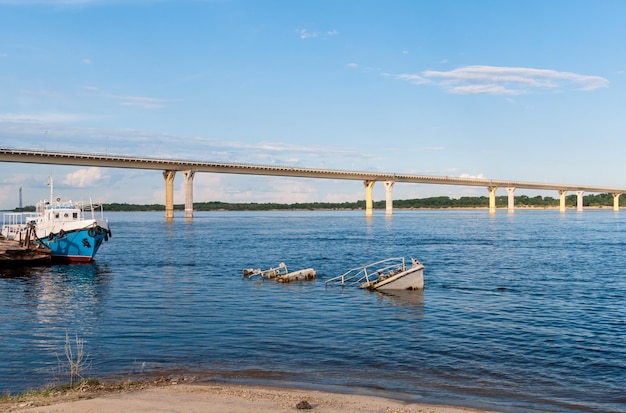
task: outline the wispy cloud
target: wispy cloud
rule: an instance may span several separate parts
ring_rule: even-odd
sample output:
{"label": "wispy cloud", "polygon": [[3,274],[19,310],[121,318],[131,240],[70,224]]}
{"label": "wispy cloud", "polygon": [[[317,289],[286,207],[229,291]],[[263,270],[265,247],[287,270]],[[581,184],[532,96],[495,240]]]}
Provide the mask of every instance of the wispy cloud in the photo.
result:
{"label": "wispy cloud", "polygon": [[435,84],[454,94],[477,94],[518,95],[527,94],[542,90],[562,91],[571,88],[578,90],[589,91],[609,86],[609,81],[603,77],[577,74],[570,72],[563,72],[555,70],[515,67],[479,66],[468,66],[448,71],[424,71],[418,74],[406,74],[394,75],[385,73],[381,75],[416,84]]}
{"label": "wispy cloud", "polygon": [[62,99],[65,97],[63,94],[56,91],[46,90],[42,90],[22,89],[18,91],[20,96],[33,97],[51,99]]}
{"label": "wispy cloud", "polygon": [[305,39],[320,38],[325,39],[333,37],[339,34],[336,30],[331,30],[324,32],[315,32],[317,31],[312,32],[307,29],[296,29],[296,31],[301,39]]}
{"label": "wispy cloud", "polygon": [[390,77],[395,78],[400,80],[404,80],[414,84],[424,84],[433,83],[428,79],[422,76],[415,74],[411,74],[393,75],[389,73],[382,73],[381,75],[385,77]]}
{"label": "wispy cloud", "polygon": [[[306,160],[314,159],[343,158],[366,159],[372,157],[358,149],[343,147],[328,147],[309,145],[296,145],[280,142],[264,142],[248,143],[227,141],[197,137],[199,138],[187,138],[186,142],[194,149],[187,156],[195,157],[199,148],[206,148],[208,152],[217,154],[226,159],[240,159],[244,162],[270,164],[280,164],[297,165]],[[253,158],[248,157],[253,153]]]}
{"label": "wispy cloud", "polygon": [[110,129],[88,128],[73,125],[72,121],[85,120],[78,114],[0,114],[0,136],[7,136],[6,146],[16,147],[39,148],[44,147],[51,150],[132,155],[173,159],[194,159],[255,164],[305,166],[315,167],[321,164],[330,164],[341,165],[373,159],[378,154],[364,153],[360,147],[301,145],[270,141],[252,142],[231,141],[198,136],[194,137],[127,129]]}
{"label": "wispy cloud", "polygon": [[140,107],[146,109],[160,109],[166,107],[167,100],[163,99],[146,97],[136,96],[116,96],[115,98],[119,99],[121,106],[133,106]]}
{"label": "wispy cloud", "polygon": [[366,66],[362,66],[357,63],[347,63],[346,66],[347,67],[351,69],[358,69],[362,72],[365,73],[376,72],[380,72],[381,68]]}
{"label": "wispy cloud", "polygon": [[96,5],[97,4],[124,3],[153,3],[160,0],[0,0],[0,5],[16,5],[23,6],[36,5],[59,6],[79,6],[92,4]]}
{"label": "wispy cloud", "polygon": [[126,106],[139,107],[145,109],[160,109],[166,107],[170,101],[167,99],[142,96],[128,95],[117,95],[100,89],[100,87],[93,85],[85,85],[80,88],[89,92],[93,92],[93,96],[96,96],[116,101],[122,106]]}
{"label": "wispy cloud", "polygon": [[78,5],[101,2],[101,0],[0,0],[0,4],[13,5],[23,5],[21,6],[30,5]]}
{"label": "wispy cloud", "polygon": [[96,119],[94,116],[77,113],[51,112],[38,112],[36,113],[8,113],[0,114],[0,121],[3,122],[50,123],[73,123]]}

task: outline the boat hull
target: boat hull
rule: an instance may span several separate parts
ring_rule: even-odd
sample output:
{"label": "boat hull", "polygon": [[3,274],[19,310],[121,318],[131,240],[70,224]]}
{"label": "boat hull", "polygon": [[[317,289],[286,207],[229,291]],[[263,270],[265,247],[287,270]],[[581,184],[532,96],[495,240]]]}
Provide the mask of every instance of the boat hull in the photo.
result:
{"label": "boat hull", "polygon": [[64,232],[43,238],[39,242],[51,249],[51,256],[54,261],[71,262],[91,262],[93,258],[102,244],[108,237],[108,231],[100,227],[93,227]]}
{"label": "boat hull", "polygon": [[411,268],[389,277],[365,283],[360,287],[372,290],[420,290],[424,288],[424,266],[420,263],[415,262]]}
{"label": "boat hull", "polygon": [[373,284],[369,289],[382,290],[420,290],[424,288],[423,266],[421,269],[410,269],[405,272]]}
{"label": "boat hull", "polygon": [[102,205],[96,205],[92,203],[62,201],[60,197],[53,197],[53,185],[51,177],[48,183],[50,187],[50,199],[41,201],[36,204],[35,212],[4,213],[1,232],[8,239],[32,242],[38,246],[51,250],[50,256],[53,261],[78,262],[91,262],[103,242],[108,240],[111,235],[107,219],[104,218]]}
{"label": "boat hull", "polygon": [[411,258],[411,267],[407,269],[405,263],[405,257],[394,257],[375,262],[362,266],[353,268],[347,271],[343,274],[326,280],[324,285],[358,285],[360,289],[379,290],[420,290],[424,288],[424,265],[419,262],[417,258]]}

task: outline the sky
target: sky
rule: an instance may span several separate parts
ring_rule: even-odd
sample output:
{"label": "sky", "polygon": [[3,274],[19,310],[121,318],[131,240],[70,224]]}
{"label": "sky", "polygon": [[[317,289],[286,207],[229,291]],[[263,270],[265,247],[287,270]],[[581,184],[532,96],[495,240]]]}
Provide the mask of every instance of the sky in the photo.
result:
{"label": "sky", "polygon": [[[372,1],[366,0],[0,0],[0,147],[178,159],[492,179],[626,188],[626,23],[626,1],[535,0],[503,1],[407,0]],[[49,197],[48,175],[54,178],[55,195],[98,202],[165,203],[163,176],[160,171],[23,164],[0,162],[0,209],[16,208],[21,187],[24,206]],[[194,202],[340,202],[366,199],[363,182],[354,181],[199,173],[194,178]],[[394,200],[437,196],[488,196],[487,188],[398,183],[393,186]],[[175,203],[184,203],[184,180],[179,172],[175,180]],[[385,200],[384,184],[374,185],[374,200]],[[558,197],[557,193],[519,191],[515,193]]]}

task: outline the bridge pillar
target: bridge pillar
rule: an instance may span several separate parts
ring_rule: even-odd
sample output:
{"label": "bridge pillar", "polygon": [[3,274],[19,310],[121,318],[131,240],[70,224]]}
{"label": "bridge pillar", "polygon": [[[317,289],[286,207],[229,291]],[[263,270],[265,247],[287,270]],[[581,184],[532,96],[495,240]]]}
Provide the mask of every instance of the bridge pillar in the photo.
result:
{"label": "bridge pillar", "polygon": [[366,180],[365,182],[364,180],[364,185],[366,189],[366,216],[372,216],[373,214],[373,204],[372,195],[373,187],[375,183],[375,181]]}
{"label": "bridge pillar", "polygon": [[193,179],[196,172],[192,170],[183,171],[185,187],[185,218],[193,218]]}
{"label": "bridge pillar", "polygon": [[565,212],[566,210],[565,203],[565,199],[567,192],[566,190],[559,190],[558,193],[559,193],[560,201],[560,212]]}
{"label": "bridge pillar", "polygon": [[514,193],[516,188],[514,187],[508,187],[506,188],[508,195],[508,210],[509,212],[513,212],[515,208],[514,201]]}
{"label": "bridge pillar", "polygon": [[493,186],[495,187],[488,187],[489,195],[489,212],[490,214],[494,214],[496,209],[495,200],[495,195],[497,188],[497,187]]}
{"label": "bridge pillar", "polygon": [[621,194],[619,193],[614,193],[612,194],[613,198],[613,210],[615,211],[619,211],[619,199]]}
{"label": "bridge pillar", "polygon": [[176,171],[172,170],[165,170],[163,174],[165,181],[165,218],[168,220],[174,218],[173,185]]}
{"label": "bridge pillar", "polygon": [[576,192],[577,196],[577,211],[583,211],[583,199],[584,191],[578,191]]}
{"label": "bridge pillar", "polygon": [[395,182],[393,181],[385,181],[384,183],[386,190],[386,215],[392,215],[393,211],[393,203],[392,192],[393,186]]}

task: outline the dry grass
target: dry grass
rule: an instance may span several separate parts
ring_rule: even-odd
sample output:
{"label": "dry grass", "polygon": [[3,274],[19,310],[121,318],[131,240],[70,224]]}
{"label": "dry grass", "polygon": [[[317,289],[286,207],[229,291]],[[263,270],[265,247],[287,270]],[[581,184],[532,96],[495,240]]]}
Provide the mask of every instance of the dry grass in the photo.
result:
{"label": "dry grass", "polygon": [[153,380],[147,381],[135,381],[111,382],[107,383],[94,379],[83,380],[72,386],[68,384],[60,386],[50,386],[37,390],[30,390],[21,394],[15,395],[8,394],[0,397],[0,412],[9,412],[18,411],[24,408],[44,406],[66,402],[70,402],[85,399],[89,399],[108,394],[131,392],[149,388],[167,386],[184,382],[188,382],[193,379],[180,378],[174,379],[164,377],[160,377]]}

